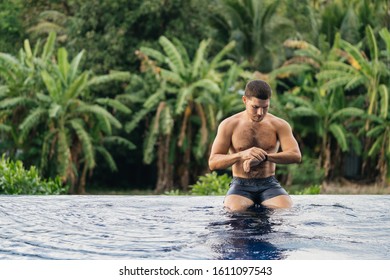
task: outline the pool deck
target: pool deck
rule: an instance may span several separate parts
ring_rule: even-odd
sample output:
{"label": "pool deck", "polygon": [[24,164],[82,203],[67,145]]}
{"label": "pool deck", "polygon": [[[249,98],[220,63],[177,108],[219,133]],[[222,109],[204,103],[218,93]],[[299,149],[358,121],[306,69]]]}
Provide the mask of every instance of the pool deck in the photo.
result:
{"label": "pool deck", "polygon": [[321,186],[321,194],[390,194],[390,186],[383,187],[376,183],[364,184],[353,182],[345,179],[341,179],[337,181],[328,182],[324,182]]}

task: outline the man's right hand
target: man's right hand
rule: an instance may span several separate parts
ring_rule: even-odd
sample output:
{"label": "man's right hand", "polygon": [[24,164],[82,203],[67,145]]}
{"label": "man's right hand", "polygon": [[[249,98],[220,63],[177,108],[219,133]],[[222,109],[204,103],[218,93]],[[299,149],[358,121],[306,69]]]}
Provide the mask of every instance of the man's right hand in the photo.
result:
{"label": "man's right hand", "polygon": [[241,158],[242,160],[247,161],[245,160],[250,160],[254,158],[258,160],[260,162],[264,161],[266,159],[267,153],[266,151],[260,148],[256,147],[253,147],[246,150],[240,152]]}
{"label": "man's right hand", "polygon": [[243,163],[243,168],[244,172],[249,173],[251,168],[252,167],[257,165],[261,163],[262,162],[255,158],[250,159],[246,160]]}

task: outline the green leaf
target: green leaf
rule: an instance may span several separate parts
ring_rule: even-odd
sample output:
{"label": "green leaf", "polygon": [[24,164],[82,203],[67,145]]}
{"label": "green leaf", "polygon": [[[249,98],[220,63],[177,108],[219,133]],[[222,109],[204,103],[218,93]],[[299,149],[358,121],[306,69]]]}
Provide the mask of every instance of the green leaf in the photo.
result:
{"label": "green leaf", "polygon": [[61,110],[63,108],[59,105],[55,103],[52,103],[49,109],[49,117],[52,118],[58,118],[58,114]]}
{"label": "green leaf", "polygon": [[144,117],[151,111],[148,109],[142,109],[135,114],[130,122],[126,123],[125,127],[125,131],[128,133],[132,132],[137,126],[140,121],[144,119]]}
{"label": "green leaf", "polygon": [[384,135],[380,135],[382,136],[379,136],[371,147],[368,153],[368,156],[371,157],[375,157],[379,152],[383,143],[384,139]]}
{"label": "green leaf", "polygon": [[195,82],[191,85],[191,88],[199,88],[203,89],[212,93],[218,94],[221,90],[216,82],[213,81],[209,79],[202,79]]}
{"label": "green leaf", "polygon": [[170,108],[168,106],[164,106],[166,107],[162,110],[160,118],[160,128],[161,132],[165,135],[171,134],[174,126],[174,120],[172,116]]}
{"label": "green leaf", "polygon": [[294,108],[291,112],[291,116],[294,117],[305,117],[310,116],[315,117],[319,117],[319,116],[318,112],[311,108],[301,106],[301,107]]}
{"label": "green leaf", "polygon": [[329,127],[329,129],[337,141],[339,145],[343,152],[345,152],[349,150],[348,144],[347,143],[346,134],[344,130],[340,125],[336,124],[331,124]]}
{"label": "green leaf", "polygon": [[33,56],[31,48],[29,41],[30,40],[24,40],[24,49],[26,53],[27,60],[31,60]]}
{"label": "green leaf", "polygon": [[70,123],[72,127],[75,131],[77,135],[78,138],[82,144],[84,157],[85,157],[86,163],[89,169],[93,169],[96,165],[95,158],[92,141],[89,134],[84,128],[81,121],[75,120],[71,120]]}
{"label": "green leaf", "polygon": [[97,98],[96,101],[99,104],[108,106],[116,110],[126,114],[130,114],[131,112],[131,110],[121,102],[118,100],[113,99],[109,98]]}
{"label": "green leaf", "polygon": [[378,136],[383,134],[385,130],[384,126],[377,126],[375,127],[374,127],[368,131],[366,135],[369,137],[374,138],[378,137]]}
{"label": "green leaf", "polygon": [[13,97],[5,99],[0,102],[0,109],[4,109],[13,108],[17,106],[22,106],[27,104],[31,101],[29,100],[28,100],[24,97]]}
{"label": "green leaf", "polygon": [[201,66],[205,59],[205,55],[207,48],[211,41],[212,40],[202,40],[196,52],[194,60],[192,66],[192,76],[193,78],[198,77],[201,67]]}
{"label": "green leaf", "polygon": [[60,48],[58,51],[57,58],[58,56],[58,65],[59,69],[64,81],[68,81],[67,78],[70,67],[68,60],[68,54],[65,48]]}
{"label": "green leaf", "polygon": [[9,87],[5,85],[1,85],[3,86],[0,85],[0,100],[1,99],[6,96],[7,96],[7,95],[9,92]]}
{"label": "green leaf", "polygon": [[174,44],[168,39],[164,36],[159,37],[159,42],[167,55],[168,59],[167,63],[168,63],[171,69],[175,72],[180,74],[184,74],[185,70],[185,69],[182,57],[181,57],[180,53]]}
{"label": "green leaf", "polygon": [[81,60],[84,53],[84,51],[82,51],[77,54],[77,55],[72,61],[70,67],[68,77],[68,83],[72,83],[75,78],[78,72],[78,68]]}
{"label": "green leaf", "polygon": [[75,79],[67,89],[65,93],[65,100],[63,101],[67,101],[71,99],[76,98],[82,94],[83,90],[87,88],[88,74],[87,72],[84,72]]}
{"label": "green leaf", "polygon": [[59,90],[57,87],[56,81],[50,75],[47,71],[42,71],[41,76],[48,91],[52,99],[56,101],[59,99]]}
{"label": "green leaf", "polygon": [[179,93],[178,96],[178,100],[177,100],[175,113],[176,115],[180,115],[185,109],[187,105],[189,100],[191,97],[192,93],[191,89],[187,88],[183,88]]}
{"label": "green leaf", "polygon": [[125,147],[130,150],[132,150],[136,149],[136,145],[135,145],[130,141],[125,138],[118,136],[106,136],[103,141],[104,143],[113,144],[118,144]]}
{"label": "green leaf", "polygon": [[158,120],[155,116],[152,121],[151,125],[146,138],[144,142],[144,154],[143,159],[144,163],[149,164],[153,161],[155,153],[154,152],[154,147],[157,141],[158,135],[158,127],[155,123],[159,121]]}
{"label": "green leaf", "polygon": [[56,33],[52,32],[51,31],[44,46],[44,49],[41,58],[45,61],[51,58],[49,57],[51,56],[54,49],[54,46],[56,38]]}
{"label": "green leaf", "polygon": [[387,119],[388,114],[389,110],[389,95],[388,88],[384,85],[382,83],[379,87],[379,93],[381,98],[380,107],[380,115],[383,119]]}
{"label": "green leaf", "polygon": [[143,107],[149,109],[151,109],[155,107],[160,101],[164,99],[164,88],[159,88],[156,92],[149,96],[145,102],[144,101]]}
{"label": "green leaf", "polygon": [[106,110],[98,105],[91,105],[83,104],[76,109],[76,111],[86,113],[91,113],[107,119],[110,123],[114,125],[115,127],[120,128],[122,127],[121,123],[111,114]]}
{"label": "green leaf", "polygon": [[140,50],[141,52],[151,58],[156,60],[161,63],[165,63],[167,57],[160,52],[151,48],[143,47],[141,47]]}
{"label": "green leaf", "polygon": [[373,61],[377,62],[378,60],[378,51],[377,42],[373,31],[370,25],[367,25],[365,31],[368,44],[370,51],[370,56]]}
{"label": "green leaf", "polygon": [[109,167],[111,171],[116,172],[118,170],[117,167],[117,166],[112,156],[109,152],[108,150],[101,146],[97,146],[99,147],[96,147],[96,151],[104,158]]}
{"label": "green leaf", "polygon": [[111,73],[106,75],[96,76],[90,79],[90,81],[88,81],[88,86],[96,85],[101,84],[107,83],[113,81],[125,81],[129,80],[130,76],[131,76],[129,72],[121,71],[112,71]]}
{"label": "green leaf", "polygon": [[0,63],[1,61],[5,64],[13,68],[20,70],[22,67],[18,59],[11,55],[6,53],[1,53],[0,51]]}
{"label": "green leaf", "polygon": [[371,76],[372,72],[372,70],[369,64],[369,63],[363,56],[359,49],[348,42],[343,40],[340,40],[340,46],[350,55],[355,59],[362,69],[364,73],[365,73]]}
{"label": "green leaf", "polygon": [[215,69],[226,54],[230,52],[235,48],[236,44],[236,42],[235,41],[231,41],[219,52],[214,57],[210,63],[209,67],[209,71]]}
{"label": "green leaf", "polygon": [[349,108],[344,108],[334,113],[330,119],[330,121],[336,120],[338,118],[352,117],[356,117],[363,116],[365,112],[361,109],[352,107],[347,107]]}

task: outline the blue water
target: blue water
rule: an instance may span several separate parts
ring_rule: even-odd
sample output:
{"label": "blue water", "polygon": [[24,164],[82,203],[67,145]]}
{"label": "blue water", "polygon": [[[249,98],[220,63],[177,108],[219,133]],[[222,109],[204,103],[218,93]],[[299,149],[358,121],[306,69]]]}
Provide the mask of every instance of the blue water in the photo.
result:
{"label": "blue water", "polygon": [[301,259],[305,260],[344,259],[358,260],[381,259],[390,260],[390,196],[386,195],[318,195],[314,196],[293,196],[294,208],[286,210],[270,210],[258,209],[239,214],[228,213],[222,208],[223,196],[200,197],[194,196],[0,196],[0,259],[59,259],[63,260],[130,259],[208,260],[241,259]]}

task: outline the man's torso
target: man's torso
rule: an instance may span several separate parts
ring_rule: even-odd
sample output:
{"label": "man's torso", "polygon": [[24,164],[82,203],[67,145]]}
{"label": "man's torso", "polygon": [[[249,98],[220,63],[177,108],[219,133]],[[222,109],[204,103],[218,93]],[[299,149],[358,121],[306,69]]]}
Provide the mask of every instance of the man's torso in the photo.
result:
{"label": "man's torso", "polygon": [[[232,120],[232,135],[230,152],[235,153],[254,147],[258,147],[264,150],[268,153],[275,153],[279,148],[279,143],[277,135],[276,127],[277,118],[270,114],[269,114],[260,122],[251,122],[244,118],[243,114],[237,114]],[[275,164],[267,161],[251,168],[249,173],[244,172],[243,167],[243,161],[240,161],[232,166],[233,176],[245,178],[263,178],[275,175]]]}

